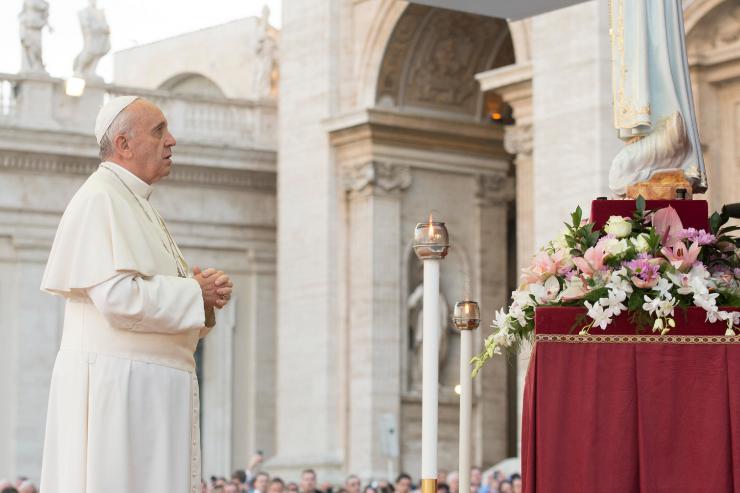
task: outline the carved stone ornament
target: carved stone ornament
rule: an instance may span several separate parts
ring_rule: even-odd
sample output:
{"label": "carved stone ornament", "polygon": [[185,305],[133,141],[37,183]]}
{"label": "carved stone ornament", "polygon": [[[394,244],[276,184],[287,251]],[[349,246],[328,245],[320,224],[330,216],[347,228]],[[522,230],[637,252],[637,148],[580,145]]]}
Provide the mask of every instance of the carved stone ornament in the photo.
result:
{"label": "carved stone ornament", "polygon": [[376,161],[372,160],[359,165],[344,168],[344,177],[345,187],[348,192],[360,192],[370,187],[388,192],[395,190],[402,190],[408,188],[411,183],[411,173],[409,167],[401,165],[394,165],[390,163]]}
{"label": "carved stone ornament", "polygon": [[713,10],[700,20],[687,39],[687,50],[692,54],[706,53],[740,44],[740,6],[732,1],[728,1]]}
{"label": "carved stone ornament", "polygon": [[483,206],[502,205],[515,199],[516,193],[515,181],[512,177],[502,174],[496,174],[492,175],[480,175],[478,178],[476,195],[479,205]]}
{"label": "carved stone ornament", "polygon": [[389,40],[379,74],[377,100],[379,105],[392,106],[405,106],[441,110],[474,116],[479,112],[480,92],[475,74],[494,67],[514,63],[513,48],[506,21],[465,13],[411,4],[403,14]]}
{"label": "carved stone ornament", "polygon": [[533,130],[532,125],[514,125],[505,127],[504,142],[504,149],[511,154],[531,154],[533,151]]}

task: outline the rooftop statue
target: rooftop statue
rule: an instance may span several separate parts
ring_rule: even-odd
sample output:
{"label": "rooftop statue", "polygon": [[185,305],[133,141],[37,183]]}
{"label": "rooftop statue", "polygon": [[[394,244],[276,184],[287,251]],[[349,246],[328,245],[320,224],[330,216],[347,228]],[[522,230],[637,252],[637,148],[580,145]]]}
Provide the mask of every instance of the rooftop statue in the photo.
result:
{"label": "rooftop statue", "polygon": [[95,79],[100,77],[95,74],[97,66],[100,59],[107,54],[111,47],[110,40],[110,30],[103,9],[97,7],[96,0],[90,0],[87,7],[79,11],[78,15],[83,36],[83,49],[75,59],[74,64],[74,75],[86,79]]}
{"label": "rooftop statue", "polygon": [[21,72],[46,74],[42,58],[42,31],[44,27],[48,25],[49,4],[44,0],[24,0],[22,9],[19,15],[19,33],[22,50],[21,65]]}
{"label": "rooftop statue", "polygon": [[688,196],[706,191],[707,181],[698,133],[686,53],[684,25],[681,0],[611,0],[610,7],[614,125],[619,136],[626,144],[613,160],[609,176],[609,186],[617,196],[633,198],[640,194],[646,198],[675,198],[677,188],[686,188]]}

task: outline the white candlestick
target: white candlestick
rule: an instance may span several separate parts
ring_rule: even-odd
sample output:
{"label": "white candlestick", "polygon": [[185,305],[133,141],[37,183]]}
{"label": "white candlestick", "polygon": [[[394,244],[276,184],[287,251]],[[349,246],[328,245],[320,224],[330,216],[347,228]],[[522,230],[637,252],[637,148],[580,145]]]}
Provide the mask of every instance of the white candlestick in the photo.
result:
{"label": "white candlestick", "polygon": [[460,342],[460,393],[459,426],[459,493],[470,493],[471,448],[472,391],[472,381],[470,371],[470,361],[472,358],[473,330],[462,330]]}
{"label": "white candlestick", "polygon": [[439,286],[440,260],[428,258],[424,260],[423,314],[422,405],[422,448],[421,476],[422,480],[436,480],[437,476],[438,406],[438,361],[440,320],[439,315]]}

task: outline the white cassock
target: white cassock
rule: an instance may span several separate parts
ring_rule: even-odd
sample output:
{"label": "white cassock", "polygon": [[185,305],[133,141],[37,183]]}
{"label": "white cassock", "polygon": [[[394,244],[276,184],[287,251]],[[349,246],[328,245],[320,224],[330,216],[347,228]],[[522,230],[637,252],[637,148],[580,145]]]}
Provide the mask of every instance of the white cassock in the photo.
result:
{"label": "white cassock", "polygon": [[187,268],[179,250],[148,200],[152,187],[118,165],[104,161],[72,198],[59,225],[41,286],[43,290],[66,298],[65,316],[61,346],[52,372],[40,488],[45,493],[125,493],[150,491],[191,492],[200,491],[199,400],[194,358],[195,345],[208,331],[200,286],[195,279],[182,277]]}

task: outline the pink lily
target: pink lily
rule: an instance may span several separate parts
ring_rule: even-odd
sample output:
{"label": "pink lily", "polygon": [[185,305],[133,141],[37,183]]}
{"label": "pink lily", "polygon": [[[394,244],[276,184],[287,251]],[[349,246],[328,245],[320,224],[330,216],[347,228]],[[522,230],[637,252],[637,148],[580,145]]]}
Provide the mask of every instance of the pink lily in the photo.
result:
{"label": "pink lily", "polygon": [[583,257],[574,257],[573,261],[581,272],[590,277],[595,272],[599,270],[603,267],[605,254],[606,243],[610,238],[606,237],[602,237],[594,246],[586,250]]}
{"label": "pink lily", "polygon": [[688,271],[696,261],[701,249],[698,242],[693,242],[690,247],[687,248],[683,242],[680,241],[671,247],[663,247],[660,252],[666,257],[673,267],[683,272]]}
{"label": "pink lily", "polygon": [[526,284],[536,283],[542,281],[550,276],[561,273],[568,268],[566,260],[567,252],[563,250],[559,250],[551,255],[546,252],[542,251],[535,256],[531,265],[527,268],[522,270],[522,279]]}
{"label": "pink lily", "polygon": [[679,235],[683,230],[683,226],[679,216],[675,210],[671,206],[655,211],[652,219],[652,223],[657,233],[661,237],[661,241],[664,246],[671,247],[675,244],[680,241]]}

